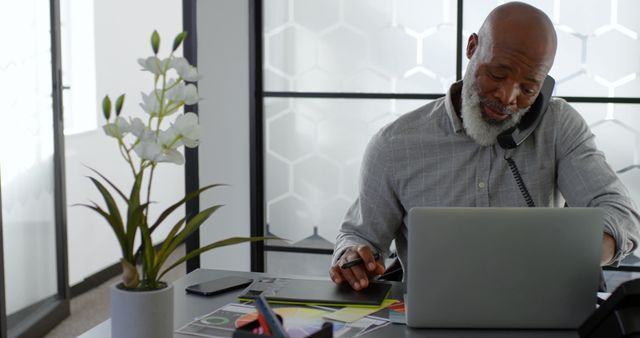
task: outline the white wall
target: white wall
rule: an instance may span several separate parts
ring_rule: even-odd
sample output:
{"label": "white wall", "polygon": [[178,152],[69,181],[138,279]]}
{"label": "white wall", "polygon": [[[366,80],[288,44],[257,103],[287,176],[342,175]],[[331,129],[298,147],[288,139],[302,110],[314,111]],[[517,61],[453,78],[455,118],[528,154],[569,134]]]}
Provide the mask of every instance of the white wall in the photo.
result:
{"label": "white wall", "polygon": [[[219,189],[200,199],[200,210],[214,204],[226,204],[201,227],[200,238],[200,246],[232,236],[249,236],[250,231],[249,170],[249,79],[248,0],[209,0],[197,2],[198,46],[198,67],[203,77],[199,82],[200,95],[205,99],[199,103],[200,122],[206,131],[199,147],[199,166],[200,184],[225,183],[231,185]],[[249,243],[214,250],[202,255],[200,267],[236,270],[250,270],[250,252]]]}
{"label": "white wall", "polygon": [[[101,127],[104,121],[99,108],[99,102],[107,93],[113,98],[124,92],[127,96],[123,116],[144,116],[139,105],[141,91],[149,92],[154,84],[150,73],[142,73],[136,59],[152,55],[149,39],[152,30],[157,29],[162,38],[161,53],[167,53],[176,34],[182,31],[182,2],[178,0],[103,0],[94,2],[94,15],[95,46],[85,45],[87,41],[71,41],[70,43],[81,44],[82,48],[95,48],[95,84],[75,83],[71,85],[71,96],[83,86],[95,86],[96,97],[92,98],[93,105],[85,108],[87,114],[97,114],[98,125],[96,129],[77,134],[67,135],[65,139],[66,157],[68,249],[69,265],[69,283],[73,286],[88,276],[118,261],[121,255],[115,236],[105,221],[90,210],[72,205],[76,203],[86,203],[90,200],[103,203],[95,188],[85,176],[91,173],[85,166],[97,168],[126,192],[130,189],[132,178],[117,150],[114,140],[103,134]],[[171,164],[161,164],[156,171],[151,199],[159,202],[152,206],[151,219],[167,206],[184,196],[184,167]],[[167,226],[184,215],[184,209],[178,209],[173,218],[167,220]],[[166,235],[168,228],[159,228],[158,235]],[[71,0],[69,5],[73,6],[74,2],[88,0]]]}

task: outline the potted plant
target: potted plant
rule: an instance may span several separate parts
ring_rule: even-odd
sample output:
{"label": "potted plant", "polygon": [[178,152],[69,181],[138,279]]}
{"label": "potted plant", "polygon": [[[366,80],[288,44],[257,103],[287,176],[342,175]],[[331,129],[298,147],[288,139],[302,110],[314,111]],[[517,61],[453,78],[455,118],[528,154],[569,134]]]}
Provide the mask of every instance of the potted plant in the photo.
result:
{"label": "potted plant", "polygon": [[[174,224],[160,245],[154,246],[152,235],[156,229],[163,226],[167,217],[190,200],[219,185],[208,185],[189,193],[166,209],[154,221],[149,218],[150,196],[154,171],[159,164],[165,162],[180,165],[184,163],[184,157],[177,149],[182,146],[192,148],[197,146],[201,131],[197,115],[192,113],[176,114],[185,104],[195,104],[200,99],[194,82],[198,80],[198,71],[184,58],[173,55],[187,37],[186,31],[179,34],[174,39],[171,53],[165,58],[159,58],[160,37],[156,30],[151,35],[152,56],[138,60],[144,71],[153,73],[153,89],[148,93],[143,93],[141,106],[148,116],[145,122],[138,117],[126,119],[121,115],[126,95],[120,95],[113,104],[108,95],[102,100],[102,111],[107,122],[103,128],[104,132],[114,139],[133,177],[131,188],[123,191],[97,170],[92,169],[97,176],[89,178],[99,191],[104,201],[104,207],[96,203],[82,205],[95,211],[106,220],[116,235],[122,254],[121,262],[123,270],[122,281],[111,287],[112,315],[112,337],[156,338],[173,336],[173,287],[162,281],[163,276],[170,270],[189,259],[214,248],[246,242],[264,240],[268,237],[233,237],[203,246],[190,252],[169,266],[165,266],[169,255],[190,235],[195,231],[221,206],[217,205],[206,208],[188,220],[184,217]],[[126,209],[121,211],[116,199],[121,199]],[[135,245],[136,237],[140,245]]]}

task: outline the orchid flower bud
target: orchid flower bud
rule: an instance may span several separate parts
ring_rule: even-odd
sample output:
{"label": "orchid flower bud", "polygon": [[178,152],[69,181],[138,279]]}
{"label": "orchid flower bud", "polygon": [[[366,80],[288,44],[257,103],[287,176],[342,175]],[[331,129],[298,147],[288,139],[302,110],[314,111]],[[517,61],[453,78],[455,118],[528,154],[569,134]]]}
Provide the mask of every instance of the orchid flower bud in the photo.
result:
{"label": "orchid flower bud", "polygon": [[103,114],[106,120],[109,120],[111,113],[111,101],[108,95],[107,95],[103,98],[102,105]]}

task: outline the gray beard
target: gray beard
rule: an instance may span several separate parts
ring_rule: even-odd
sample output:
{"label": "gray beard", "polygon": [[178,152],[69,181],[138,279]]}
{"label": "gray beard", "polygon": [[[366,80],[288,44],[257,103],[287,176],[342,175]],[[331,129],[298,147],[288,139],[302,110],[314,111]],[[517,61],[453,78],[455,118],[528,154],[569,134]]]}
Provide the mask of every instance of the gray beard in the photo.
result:
{"label": "gray beard", "polygon": [[481,99],[474,75],[475,69],[473,59],[468,67],[463,80],[461,96],[461,112],[463,125],[468,136],[481,146],[489,146],[497,143],[497,136],[504,131],[516,125],[529,108],[523,108],[511,113],[509,117],[501,121],[492,120],[488,121],[484,119],[481,109]]}

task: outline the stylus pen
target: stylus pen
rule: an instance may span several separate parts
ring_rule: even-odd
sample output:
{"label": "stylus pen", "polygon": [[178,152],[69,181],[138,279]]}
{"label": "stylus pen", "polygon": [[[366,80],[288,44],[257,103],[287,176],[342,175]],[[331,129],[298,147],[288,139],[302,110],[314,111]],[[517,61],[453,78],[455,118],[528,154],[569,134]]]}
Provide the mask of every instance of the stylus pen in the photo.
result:
{"label": "stylus pen", "polygon": [[[343,269],[347,269],[359,264],[361,264],[364,262],[362,258],[361,257],[356,259],[345,263],[340,266],[342,270]],[[377,260],[380,258],[381,254],[378,252],[377,252],[373,254],[375,260]]]}

